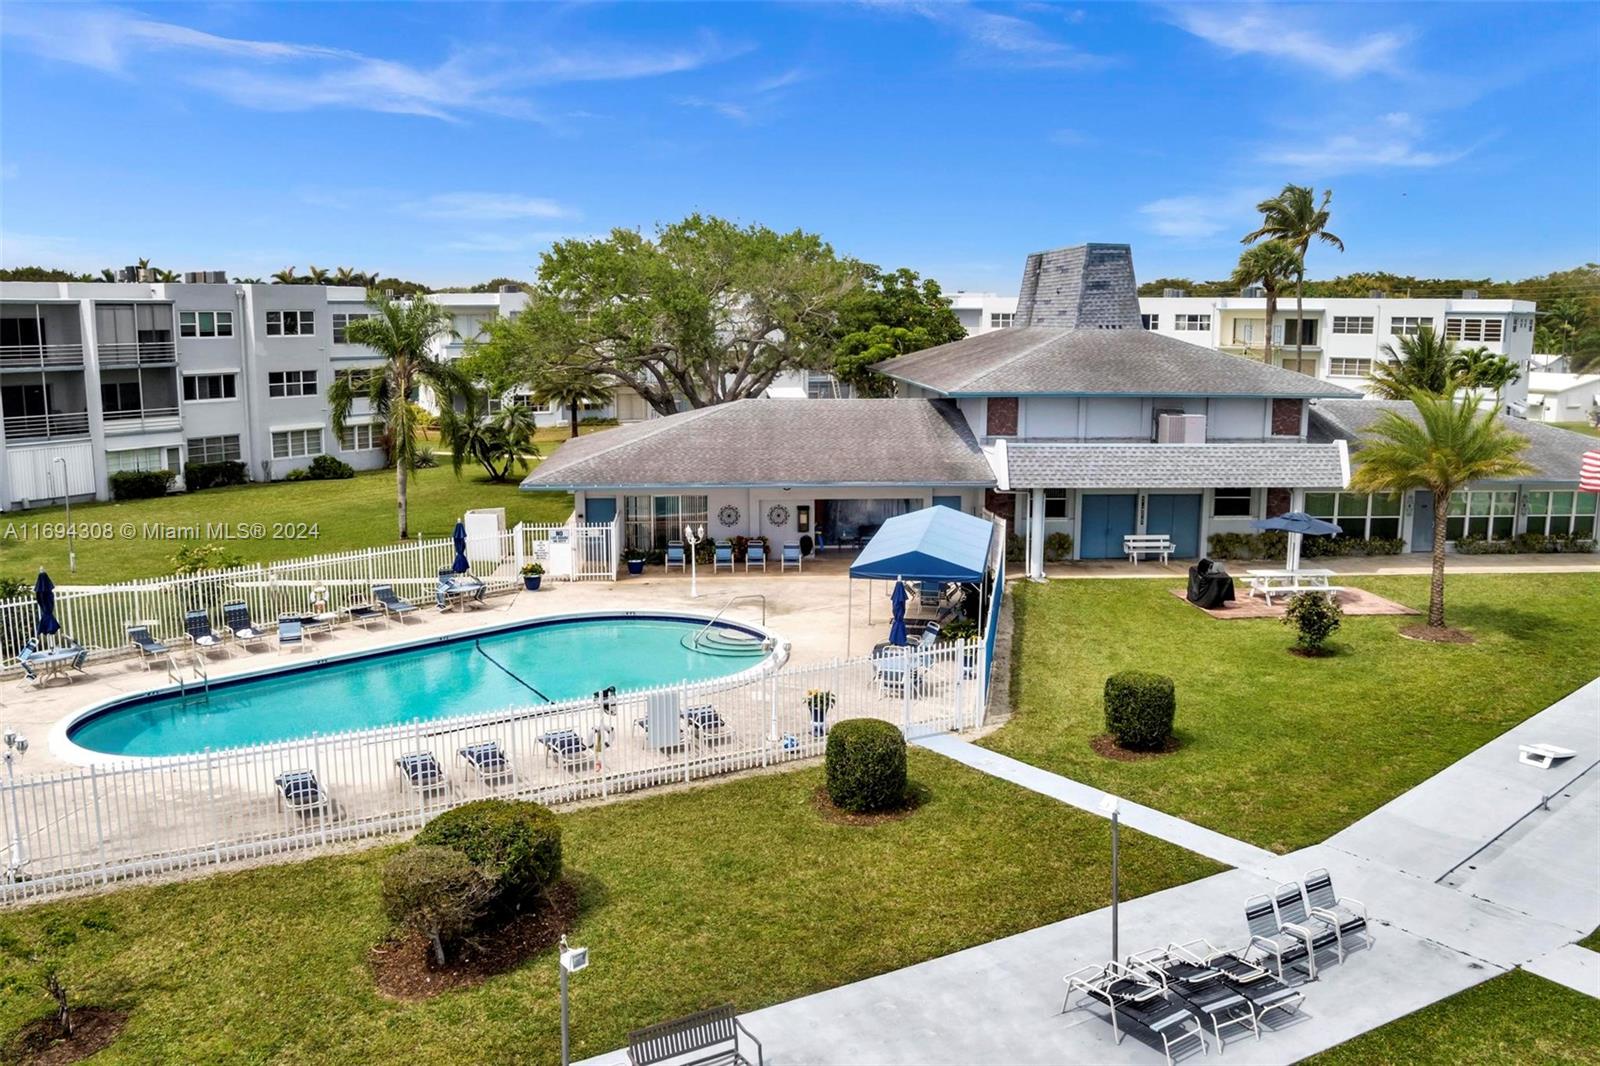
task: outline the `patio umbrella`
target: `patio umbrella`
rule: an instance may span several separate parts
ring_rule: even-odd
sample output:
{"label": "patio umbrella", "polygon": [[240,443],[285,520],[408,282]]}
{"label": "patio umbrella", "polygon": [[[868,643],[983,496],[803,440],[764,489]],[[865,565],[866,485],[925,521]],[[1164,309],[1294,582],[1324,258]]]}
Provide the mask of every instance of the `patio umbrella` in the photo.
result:
{"label": "patio umbrella", "polygon": [[891,594],[892,620],[889,636],[889,644],[896,646],[904,646],[908,643],[905,616],[907,597],[904,581],[897,581]]}
{"label": "patio umbrella", "polygon": [[454,527],[452,536],[455,550],[455,555],[451,568],[453,572],[458,574],[468,572],[470,565],[465,554],[467,538],[463,520],[458,520]]}
{"label": "patio umbrella", "polygon": [[1301,540],[1304,535],[1338,535],[1343,531],[1338,525],[1311,516],[1303,512],[1289,512],[1283,515],[1251,522],[1251,528],[1258,530],[1280,530],[1288,533],[1288,555],[1285,569],[1296,572],[1299,568]]}
{"label": "patio umbrella", "polygon": [[41,635],[51,635],[59,632],[61,628],[59,621],[55,616],[55,594],[53,582],[45,571],[41,568],[35,584],[35,594],[39,609],[39,618],[36,631]]}

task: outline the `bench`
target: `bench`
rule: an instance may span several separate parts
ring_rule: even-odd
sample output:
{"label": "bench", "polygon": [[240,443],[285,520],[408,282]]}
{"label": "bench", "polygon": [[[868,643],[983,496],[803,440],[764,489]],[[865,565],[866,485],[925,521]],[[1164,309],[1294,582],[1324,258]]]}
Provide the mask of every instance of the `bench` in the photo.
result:
{"label": "bench", "polygon": [[1123,548],[1132,564],[1137,565],[1139,554],[1159,555],[1162,563],[1166,564],[1174,546],[1169,536],[1152,534],[1128,534],[1123,537]]}
{"label": "bench", "polygon": [[[649,1066],[671,1060],[683,1066],[700,1066],[713,1063],[724,1063],[730,1066],[763,1066],[761,1043],[737,1020],[734,1004],[728,1003],[673,1020],[634,1030],[628,1034],[627,1058],[631,1066]],[[756,1058],[752,1061],[742,1052],[739,1037],[741,1033],[754,1045]]]}

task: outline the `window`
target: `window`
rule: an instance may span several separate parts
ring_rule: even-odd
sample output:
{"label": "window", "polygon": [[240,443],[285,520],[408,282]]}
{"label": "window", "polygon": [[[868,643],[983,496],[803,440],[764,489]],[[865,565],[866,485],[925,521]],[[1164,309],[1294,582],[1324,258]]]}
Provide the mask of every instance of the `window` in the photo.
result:
{"label": "window", "polygon": [[1459,540],[1462,536],[1479,537],[1490,540],[1507,539],[1513,535],[1518,494],[1515,490],[1502,491],[1466,490],[1453,493],[1449,502],[1447,516],[1447,540]]}
{"label": "window", "polygon": [[273,431],[272,436],[272,452],[275,459],[315,456],[322,454],[322,431],[316,428],[281,431]]}
{"label": "window", "polygon": [[1332,334],[1354,334],[1369,335],[1374,333],[1374,318],[1370,316],[1334,316],[1332,322]]}
{"label": "window", "polygon": [[1160,329],[1160,315],[1157,313],[1142,313],[1140,317],[1143,328],[1150,331],[1155,331]]}
{"label": "window", "polygon": [[181,311],[180,316],[180,336],[185,337],[231,337],[233,333],[232,311]]}
{"label": "window", "polygon": [[240,439],[239,435],[220,435],[186,439],[186,445],[189,462],[210,463],[226,461],[237,461],[241,459]]}
{"label": "window", "polygon": [[1541,491],[1527,493],[1527,532],[1551,535],[1566,534],[1593,538],[1596,525],[1596,502],[1600,497],[1593,493],[1565,491]]}
{"label": "window", "polygon": [[1174,318],[1173,329],[1177,331],[1209,331],[1211,326],[1211,316],[1207,314],[1175,314]]}
{"label": "window", "polygon": [[832,374],[808,372],[806,382],[807,397],[811,399],[847,398],[853,397],[853,387],[840,383]]}
{"label": "window", "polygon": [[306,310],[296,311],[292,310],[280,311],[268,310],[266,314],[266,332],[268,336],[314,336],[314,315],[312,311]]}
{"label": "window", "polygon": [[372,317],[370,313],[333,313],[331,317],[332,327],[332,340],[334,344],[343,344],[348,343],[346,336],[346,328],[349,323],[364,320]]}
{"label": "window", "polygon": [[1253,514],[1254,494],[1252,488],[1216,488],[1213,493],[1213,518],[1233,517],[1249,517]]}
{"label": "window", "polygon": [[1044,518],[1049,519],[1065,519],[1069,517],[1068,508],[1068,489],[1044,489]]}
{"label": "window", "polygon": [[[708,524],[708,497],[704,495],[661,496],[633,495],[624,498],[625,545],[631,550],[663,550],[669,540],[682,540],[684,527],[688,524],[697,528]],[[713,532],[708,529],[707,538],[715,538]]]}
{"label": "window", "polygon": [[1329,376],[1360,377],[1370,376],[1373,361],[1369,358],[1331,357],[1329,361]]}
{"label": "window", "polygon": [[292,371],[270,372],[268,376],[269,380],[269,397],[286,397],[313,396],[317,394],[316,370]]}
{"label": "window", "polygon": [[371,424],[346,425],[341,435],[341,448],[346,451],[374,450],[382,447],[382,433],[378,426]]}
{"label": "window", "polygon": [[1357,538],[1375,538],[1396,539],[1400,537],[1401,500],[1382,493],[1372,494],[1342,492],[1338,493],[1307,493],[1305,503],[1306,513],[1340,525],[1343,536]]}
{"label": "window", "polygon": [[1433,329],[1433,318],[1426,316],[1403,316],[1391,318],[1390,323],[1390,333],[1395,336],[1417,336],[1421,329]]}
{"label": "window", "polygon": [[230,399],[236,398],[236,375],[228,374],[185,375],[183,379],[184,400],[188,402]]}
{"label": "window", "polygon": [[1015,313],[1010,313],[994,312],[990,314],[990,329],[1010,328],[1014,325]]}
{"label": "window", "polygon": [[1258,340],[1258,334],[1264,335],[1265,319],[1247,318],[1233,318],[1232,323],[1232,343],[1239,346],[1250,347]]}
{"label": "window", "polygon": [[160,447],[145,448],[110,451],[106,452],[106,469],[108,473],[134,471],[177,470],[176,465],[169,465],[167,450]]}
{"label": "window", "polygon": [[347,380],[352,391],[358,395],[366,395],[371,383],[374,372],[372,368],[360,368],[356,369],[341,369],[334,372],[335,381]]}
{"label": "window", "polygon": [[138,413],[141,408],[139,383],[135,381],[126,382],[101,382],[101,397],[103,411],[108,414],[131,412]]}
{"label": "window", "polygon": [[1447,317],[1445,325],[1445,336],[1452,340],[1491,342],[1499,342],[1502,338],[1503,321],[1497,318],[1465,318]]}
{"label": "window", "polygon": [[1318,328],[1318,319],[1291,319],[1285,320],[1282,324],[1282,338],[1281,343],[1287,346],[1293,346],[1297,344],[1314,347],[1317,343]]}
{"label": "window", "polygon": [[41,343],[40,332],[40,320],[33,317],[22,318],[14,317],[0,318],[0,346],[36,347]]}

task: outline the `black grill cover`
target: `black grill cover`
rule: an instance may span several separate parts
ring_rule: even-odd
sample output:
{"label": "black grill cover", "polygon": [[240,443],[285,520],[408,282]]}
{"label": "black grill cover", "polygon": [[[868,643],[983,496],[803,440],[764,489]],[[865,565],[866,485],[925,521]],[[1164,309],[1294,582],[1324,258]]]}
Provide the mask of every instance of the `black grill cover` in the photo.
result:
{"label": "black grill cover", "polygon": [[1218,608],[1235,599],[1232,577],[1206,557],[1196,564],[1190,567],[1187,597],[1189,601],[1203,608],[1210,609]]}

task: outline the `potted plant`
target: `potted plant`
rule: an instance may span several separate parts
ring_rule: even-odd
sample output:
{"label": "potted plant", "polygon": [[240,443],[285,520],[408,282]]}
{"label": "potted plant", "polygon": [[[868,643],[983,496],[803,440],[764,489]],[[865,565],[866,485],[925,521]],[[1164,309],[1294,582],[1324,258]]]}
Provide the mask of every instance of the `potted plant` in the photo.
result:
{"label": "potted plant", "polygon": [[630,556],[626,561],[629,574],[636,576],[642,574],[645,566],[645,558],[638,556]]}
{"label": "potted plant", "polygon": [[531,562],[524,565],[520,571],[524,581],[525,589],[529,591],[537,591],[540,587],[542,576],[545,572],[545,568],[540,563]]}
{"label": "potted plant", "polygon": [[825,690],[808,690],[806,697],[806,703],[810,713],[813,735],[822,736],[826,731],[826,715],[836,701],[835,693]]}

